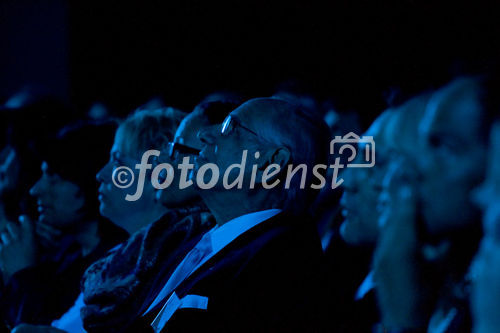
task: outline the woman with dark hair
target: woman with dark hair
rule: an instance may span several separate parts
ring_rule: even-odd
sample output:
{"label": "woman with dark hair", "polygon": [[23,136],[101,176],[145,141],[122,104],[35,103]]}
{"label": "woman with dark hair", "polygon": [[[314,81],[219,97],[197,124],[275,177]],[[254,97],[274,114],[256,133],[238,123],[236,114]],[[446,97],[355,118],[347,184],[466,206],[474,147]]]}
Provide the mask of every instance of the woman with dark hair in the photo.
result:
{"label": "woman with dark hair", "polygon": [[18,223],[10,220],[0,238],[0,266],[5,283],[0,300],[2,314],[7,325],[13,327],[22,322],[46,324],[59,317],[74,301],[78,295],[81,276],[87,267],[124,238],[124,231],[114,226],[109,222],[99,217],[98,204],[96,199],[97,187],[94,175],[106,159],[116,125],[109,123],[80,123],[65,128],[54,138],[43,153],[42,175],[30,191],[37,201],[39,216],[37,223],[33,223],[27,216],[21,216]]}
{"label": "woman with dark hair", "polygon": [[38,180],[41,160],[40,148],[45,146],[48,138],[56,133],[63,125],[68,123],[72,113],[69,109],[57,100],[47,97],[34,96],[24,93],[20,100],[16,94],[10,99],[16,103],[10,101],[0,108],[0,129],[2,134],[0,138],[0,232],[2,232],[8,220],[16,220],[19,215],[26,214],[30,216],[35,216],[36,208],[34,200],[29,193],[29,189]]}

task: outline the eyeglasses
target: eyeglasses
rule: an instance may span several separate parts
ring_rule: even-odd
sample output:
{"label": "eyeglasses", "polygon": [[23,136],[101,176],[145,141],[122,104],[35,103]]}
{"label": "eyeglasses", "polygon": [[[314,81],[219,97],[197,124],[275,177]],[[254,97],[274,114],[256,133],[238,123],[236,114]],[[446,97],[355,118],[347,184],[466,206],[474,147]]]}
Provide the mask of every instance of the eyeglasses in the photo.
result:
{"label": "eyeglasses", "polygon": [[178,158],[176,157],[180,154],[192,155],[196,155],[199,154],[200,150],[177,142],[170,142],[169,141],[167,151],[168,155],[171,159]]}
{"label": "eyeglasses", "polygon": [[238,127],[238,126],[259,137],[257,133],[241,124],[241,122],[236,118],[230,115],[228,115],[225,119],[222,124],[221,133],[222,136],[227,136],[233,132],[236,127]]}

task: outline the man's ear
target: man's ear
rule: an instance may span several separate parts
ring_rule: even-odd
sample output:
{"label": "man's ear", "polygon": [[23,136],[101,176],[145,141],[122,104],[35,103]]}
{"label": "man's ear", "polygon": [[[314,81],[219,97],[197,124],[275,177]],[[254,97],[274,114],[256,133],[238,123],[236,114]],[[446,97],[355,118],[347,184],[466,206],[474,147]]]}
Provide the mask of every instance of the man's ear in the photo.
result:
{"label": "man's ear", "polygon": [[272,184],[283,172],[287,172],[283,169],[291,162],[291,154],[290,150],[286,147],[277,147],[269,150],[259,158],[256,162],[257,165],[256,180],[257,183],[262,183],[263,178],[265,178],[267,184]]}
{"label": "man's ear", "polygon": [[291,153],[289,149],[285,147],[280,147],[276,149],[275,149],[270,158],[271,165],[272,164],[279,164],[282,170],[291,160]]}

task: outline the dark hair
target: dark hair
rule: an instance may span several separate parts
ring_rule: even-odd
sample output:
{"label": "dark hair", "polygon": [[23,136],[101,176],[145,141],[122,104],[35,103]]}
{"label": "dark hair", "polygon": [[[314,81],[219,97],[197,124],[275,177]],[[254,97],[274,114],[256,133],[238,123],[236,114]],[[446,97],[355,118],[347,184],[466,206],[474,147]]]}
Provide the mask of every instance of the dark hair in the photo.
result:
{"label": "dark hair", "polygon": [[79,186],[85,199],[84,214],[89,218],[97,218],[99,215],[99,204],[97,196],[98,184],[96,180],[96,174],[107,162],[117,125],[115,121],[81,121],[63,128],[49,143],[42,157],[48,164],[49,171],[58,175],[62,178],[71,182]]}
{"label": "dark hair", "polygon": [[71,109],[56,99],[48,96],[33,96],[27,94],[28,99],[22,99],[19,103],[10,104],[0,107],[0,127],[1,133],[0,148],[9,147],[15,151],[19,166],[19,177],[13,188],[3,193],[0,199],[3,203],[7,217],[11,220],[17,220],[18,215],[25,214],[32,216],[36,215],[36,207],[34,198],[29,194],[29,190],[37,180],[40,174],[41,153],[42,148],[47,146],[48,139],[73,117]]}

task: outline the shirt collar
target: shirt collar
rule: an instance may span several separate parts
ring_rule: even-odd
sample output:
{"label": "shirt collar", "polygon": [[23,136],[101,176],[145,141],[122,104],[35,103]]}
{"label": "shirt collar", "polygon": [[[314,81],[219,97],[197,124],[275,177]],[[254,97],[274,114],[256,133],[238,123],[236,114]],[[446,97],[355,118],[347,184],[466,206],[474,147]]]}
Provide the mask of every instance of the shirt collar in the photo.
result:
{"label": "shirt collar", "polygon": [[239,236],[250,229],[264,221],[278,214],[283,210],[280,209],[268,209],[243,215],[235,218],[220,226],[214,227],[211,231],[212,251],[216,253],[226,246]]}
{"label": "shirt collar", "polygon": [[355,296],[355,300],[359,300],[363,299],[366,295],[376,287],[375,285],[374,278],[374,273],[375,272],[371,271],[370,272],[358,289]]}

